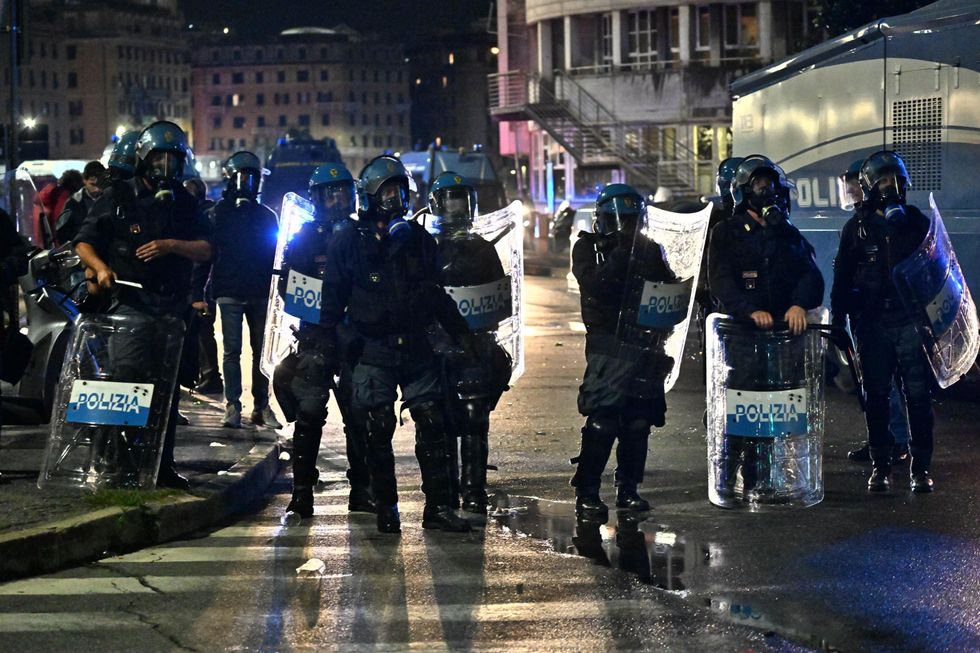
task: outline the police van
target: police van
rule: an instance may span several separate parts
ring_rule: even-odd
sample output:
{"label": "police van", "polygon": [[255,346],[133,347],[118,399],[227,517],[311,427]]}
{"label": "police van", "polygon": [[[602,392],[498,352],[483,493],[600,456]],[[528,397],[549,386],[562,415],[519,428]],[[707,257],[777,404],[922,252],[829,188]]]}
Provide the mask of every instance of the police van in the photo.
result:
{"label": "police van", "polygon": [[736,80],[732,85],[734,156],[764,153],[782,166],[797,188],[793,194],[792,219],[816,249],[818,264],[826,280],[827,306],[840,232],[850,213],[839,208],[837,179],[853,162],[883,148],[897,151],[906,162],[912,184],[907,201],[928,212],[930,192],[934,196],[970,289],[980,293],[980,195],[977,191],[976,170],[980,160],[980,60],[976,54],[980,37],[980,5],[974,0],[943,0],[906,14],[876,21]]}

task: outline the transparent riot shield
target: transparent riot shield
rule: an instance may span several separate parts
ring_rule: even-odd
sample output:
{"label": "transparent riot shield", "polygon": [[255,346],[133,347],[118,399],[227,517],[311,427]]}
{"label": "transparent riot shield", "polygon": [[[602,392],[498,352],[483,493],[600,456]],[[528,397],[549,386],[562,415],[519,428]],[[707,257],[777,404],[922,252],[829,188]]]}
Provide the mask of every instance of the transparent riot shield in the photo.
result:
{"label": "transparent riot shield", "polygon": [[71,342],[66,353],[38,486],[68,486],[92,489],[125,488],[151,489],[155,486],[183,342],[184,323],[177,318],[122,315],[84,315],[75,320]]}
{"label": "transparent riot shield", "polygon": [[897,291],[917,327],[938,385],[943,388],[953,385],[972,367],[980,349],[980,326],[975,305],[933,197],[930,192],[930,228],[923,242],[913,254],[893,268],[892,276]]}
{"label": "transparent riot shield", "polygon": [[287,193],[283,199],[279,222],[279,232],[274,265],[274,272],[271,280],[264,338],[260,362],[261,372],[271,379],[277,366],[288,354],[295,340],[294,333],[301,320],[319,322],[321,300],[322,280],[290,270],[286,282],[285,298],[279,294],[279,286],[286,247],[289,242],[300,230],[304,224],[313,220],[314,210],[312,203],[294,193]]}
{"label": "transparent riot shield", "polygon": [[[707,447],[709,474],[709,501],[721,507],[760,510],[773,506],[807,507],[823,500],[822,451],[825,416],[823,358],[825,343],[820,331],[812,327],[799,336],[793,336],[782,324],[771,330],[758,329],[751,321],[714,313],[707,318]],[[828,311],[821,308],[807,313],[810,324],[826,324]]]}
{"label": "transparent riot shield", "polygon": [[[652,369],[658,377],[663,377],[665,393],[672,388],[679,374],[688,327],[694,304],[694,290],[697,285],[712,206],[708,204],[696,213],[674,213],[650,206],[637,231],[628,267],[626,287],[616,334],[630,358],[638,356],[652,356],[661,362],[651,361]],[[664,263],[669,272],[664,274]]]}
{"label": "transparent riot shield", "polygon": [[505,208],[474,218],[472,232],[493,244],[506,277],[477,286],[445,288],[456,302],[460,312],[474,330],[494,331],[498,342],[511,357],[511,385],[523,374],[525,367],[523,334],[524,328],[524,314],[522,293],[524,272],[523,249],[523,215],[521,202],[515,201]]}

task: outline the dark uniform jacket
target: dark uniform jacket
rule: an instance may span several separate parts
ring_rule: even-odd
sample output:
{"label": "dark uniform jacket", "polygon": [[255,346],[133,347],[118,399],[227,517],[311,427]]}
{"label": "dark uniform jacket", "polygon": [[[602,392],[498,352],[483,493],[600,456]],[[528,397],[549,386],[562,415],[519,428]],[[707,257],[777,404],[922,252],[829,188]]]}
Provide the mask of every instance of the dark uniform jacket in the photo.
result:
{"label": "dark uniform jacket", "polygon": [[89,195],[84,187],[69,197],[57,219],[56,228],[56,235],[58,242],[63,243],[71,242],[76,236],[88,213],[97,200]]}
{"label": "dark uniform jacket", "polygon": [[785,219],[775,225],[763,227],[744,211],[737,211],[731,218],[715,226],[711,231],[709,247],[709,288],[719,310],[737,317],[746,317],[756,311],[765,311],[771,314],[774,320],[781,320],[790,307],[796,305],[808,310],[818,307],[823,299],[824,285],[822,276],[815,262],[814,250],[795,226]]}
{"label": "dark uniform jacket", "polygon": [[105,190],[93,206],[74,241],[89,243],[113,271],[120,280],[137,282],[143,285],[144,291],[138,291],[122,286],[116,286],[117,297],[122,303],[133,304],[146,303],[154,299],[175,305],[189,303],[193,261],[175,254],[169,254],[145,263],[135,255],[140,246],[157,239],[173,239],[191,241],[208,239],[211,228],[206,217],[198,209],[198,203],[183,187],[177,186],[171,200],[156,200],[154,191],[148,189],[137,179],[128,181],[116,182]]}
{"label": "dark uniform jacket", "polygon": [[343,230],[333,237],[329,247],[322,296],[321,323],[332,332],[342,322],[346,311],[350,323],[359,335],[368,340],[363,359],[366,364],[383,365],[388,362],[374,356],[388,346],[415,356],[432,355],[427,339],[427,327],[436,318],[450,335],[468,333],[468,327],[453,301],[444,290],[440,281],[435,240],[420,225],[409,221],[411,231],[404,240],[377,239],[370,231],[358,229]]}
{"label": "dark uniform jacket", "polygon": [[672,280],[674,275],[663,258],[662,251],[657,243],[636,244],[641,250],[631,252],[630,243],[619,237],[601,236],[591,233],[581,232],[572,252],[572,271],[578,282],[580,290],[582,319],[587,329],[587,349],[604,349],[615,344],[613,340],[627,294],[627,281],[632,269],[636,281],[649,280]]}
{"label": "dark uniform jacket", "polygon": [[911,255],[923,241],[929,229],[930,220],[915,206],[906,206],[904,217],[893,223],[876,212],[858,209],[845,225],[842,231],[839,249],[834,266],[834,277],[831,294],[831,306],[835,321],[840,323],[847,314],[854,320],[874,319],[884,312],[897,312],[903,310],[896,294],[891,275],[894,266]]}
{"label": "dark uniform jacket", "polygon": [[505,272],[494,246],[480,236],[475,236],[459,239],[443,238],[438,241],[438,250],[441,285],[448,287],[474,286],[492,282],[504,278]]}
{"label": "dark uniform jacket", "polygon": [[[306,276],[323,280],[327,267],[328,254],[331,240],[340,231],[355,230],[355,224],[350,218],[336,223],[328,223],[320,221],[311,221],[303,224],[298,232],[287,244],[284,252],[282,268],[279,279],[279,294],[284,297],[287,290],[289,271],[293,270]],[[322,333],[325,327],[303,321],[300,325],[300,333],[304,335]]]}
{"label": "dark uniform jacket", "polygon": [[266,297],[269,291],[269,284],[273,269],[278,236],[278,221],[275,213],[263,205],[252,201],[236,206],[234,200],[222,199],[208,211],[213,230],[212,241],[213,250],[211,278],[211,295],[216,298],[228,297],[239,299]]}

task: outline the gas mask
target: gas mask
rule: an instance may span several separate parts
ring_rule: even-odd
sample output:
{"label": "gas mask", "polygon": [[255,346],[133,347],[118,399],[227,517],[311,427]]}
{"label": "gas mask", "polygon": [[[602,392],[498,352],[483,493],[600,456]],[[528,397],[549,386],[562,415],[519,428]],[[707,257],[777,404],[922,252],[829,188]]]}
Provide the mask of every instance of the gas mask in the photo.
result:
{"label": "gas mask", "polygon": [[261,172],[250,169],[242,169],[234,172],[232,176],[228,178],[225,193],[225,198],[234,200],[236,206],[240,206],[244,204],[255,203],[259,190],[261,182]]}

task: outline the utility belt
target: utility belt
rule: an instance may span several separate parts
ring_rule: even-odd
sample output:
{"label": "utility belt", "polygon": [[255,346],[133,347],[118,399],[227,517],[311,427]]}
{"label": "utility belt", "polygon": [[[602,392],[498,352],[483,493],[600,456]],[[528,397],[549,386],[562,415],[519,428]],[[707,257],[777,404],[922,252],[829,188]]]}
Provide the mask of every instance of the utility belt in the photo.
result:
{"label": "utility belt", "polygon": [[116,286],[113,296],[113,305],[126,305],[146,313],[154,315],[170,315],[186,319],[190,303],[187,296],[170,290],[162,292],[155,292],[144,284],[144,288],[140,289],[122,286]]}
{"label": "utility belt", "polygon": [[364,346],[358,362],[380,367],[397,367],[404,363],[412,362],[431,357],[432,353],[432,348],[425,332],[413,333],[390,334],[377,337],[363,336]]}

